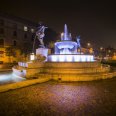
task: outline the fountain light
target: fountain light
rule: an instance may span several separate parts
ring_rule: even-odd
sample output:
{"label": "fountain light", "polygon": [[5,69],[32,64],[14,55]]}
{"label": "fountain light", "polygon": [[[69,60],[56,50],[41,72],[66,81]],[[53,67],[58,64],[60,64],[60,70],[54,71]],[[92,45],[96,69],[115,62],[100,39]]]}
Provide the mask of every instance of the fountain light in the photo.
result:
{"label": "fountain light", "polygon": [[[61,41],[56,42],[55,45],[55,54],[53,54],[48,56],[47,55],[48,59],[47,61],[56,62],[89,62],[94,61],[94,57],[92,57],[93,50],[91,47],[90,51],[91,49],[91,55],[88,54],[88,55],[81,54],[80,42],[80,38],[78,36],[77,41],[78,42],[72,41],[71,33],[68,33],[67,25],[65,23],[64,28],[64,33],[61,33]],[[87,43],[88,47],[89,47],[92,45],[89,43]],[[80,51],[77,51],[77,47],[78,49],[79,47]]]}
{"label": "fountain light", "polygon": [[61,40],[63,40],[64,33],[62,31],[61,36]]}

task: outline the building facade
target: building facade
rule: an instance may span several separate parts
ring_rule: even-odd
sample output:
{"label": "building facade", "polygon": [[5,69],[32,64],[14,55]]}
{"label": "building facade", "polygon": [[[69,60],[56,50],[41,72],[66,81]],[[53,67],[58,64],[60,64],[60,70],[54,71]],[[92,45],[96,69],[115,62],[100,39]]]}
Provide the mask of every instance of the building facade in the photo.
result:
{"label": "building facade", "polygon": [[[23,19],[19,17],[12,16],[8,14],[6,14],[0,13],[0,62],[13,62],[17,61],[19,57],[21,53],[20,52],[28,53],[29,52],[32,50],[34,34],[37,24],[33,22],[29,21],[25,19]],[[18,54],[19,56],[17,56]]]}

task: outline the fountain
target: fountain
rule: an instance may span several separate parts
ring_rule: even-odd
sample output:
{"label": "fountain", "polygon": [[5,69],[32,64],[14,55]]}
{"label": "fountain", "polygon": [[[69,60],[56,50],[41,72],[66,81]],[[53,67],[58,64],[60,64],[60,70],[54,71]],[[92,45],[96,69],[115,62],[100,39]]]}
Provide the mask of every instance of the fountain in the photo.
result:
{"label": "fountain", "polygon": [[64,29],[64,33],[61,34],[61,42],[56,42],[55,45],[55,54],[76,54],[77,52],[76,53],[77,49],[77,43],[72,41],[71,38],[72,40],[71,35],[72,34],[68,34],[68,31],[67,26],[65,23]]}
{"label": "fountain", "polygon": [[70,33],[68,33],[67,25],[65,23],[64,29],[64,33],[61,34],[61,40],[60,42],[56,42],[54,46],[55,46],[55,53],[53,54],[48,55],[46,51],[49,51],[44,47],[43,46],[42,50],[38,49],[36,49],[36,55],[41,54],[45,56],[46,56],[46,60],[42,61],[32,60],[34,61],[28,62],[19,62],[18,65],[13,67],[13,72],[18,75],[28,78],[34,78],[32,77],[41,78],[48,78],[53,80],[66,81],[88,81],[102,79],[110,78],[114,76],[116,76],[116,73],[110,71],[110,66],[108,65],[104,65],[99,62],[94,60],[94,55],[92,54],[85,54],[81,52],[77,52],[77,48],[79,47],[79,48],[81,47],[79,38],[77,38],[77,42],[73,41]]}
{"label": "fountain", "polygon": [[[47,61],[52,62],[91,62],[89,61],[93,62],[94,60],[94,56],[92,55],[84,55],[83,53],[77,52],[77,48],[81,46],[80,45],[79,41],[75,42],[73,41],[72,40],[70,32],[69,34],[68,31],[66,23],[64,26],[64,33],[61,34],[61,40],[60,42],[56,42],[55,45],[55,54],[50,55],[47,57]],[[78,44],[76,43],[78,42]]]}

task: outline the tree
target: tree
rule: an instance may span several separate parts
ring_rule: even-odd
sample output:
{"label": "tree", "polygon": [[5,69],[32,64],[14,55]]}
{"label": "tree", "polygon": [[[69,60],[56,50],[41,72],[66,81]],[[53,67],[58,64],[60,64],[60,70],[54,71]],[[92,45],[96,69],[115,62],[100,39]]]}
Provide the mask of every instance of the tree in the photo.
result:
{"label": "tree", "polygon": [[14,57],[16,55],[14,46],[8,46],[10,47],[6,47],[5,52],[6,52],[6,56],[10,57],[9,58],[9,63],[11,63],[12,62],[11,57]]}

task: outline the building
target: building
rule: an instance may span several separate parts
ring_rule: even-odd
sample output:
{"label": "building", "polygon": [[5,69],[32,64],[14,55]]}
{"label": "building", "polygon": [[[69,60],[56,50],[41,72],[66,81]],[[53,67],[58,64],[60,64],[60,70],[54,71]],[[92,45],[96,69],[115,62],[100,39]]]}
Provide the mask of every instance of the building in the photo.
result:
{"label": "building", "polygon": [[12,62],[17,61],[17,55],[21,56],[20,55],[19,51],[20,53],[21,51],[25,53],[25,54],[31,51],[32,50],[33,38],[35,30],[37,26],[37,24],[35,23],[22,18],[14,16],[8,14],[0,13],[0,62]]}

